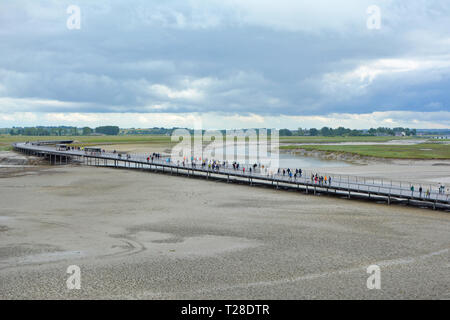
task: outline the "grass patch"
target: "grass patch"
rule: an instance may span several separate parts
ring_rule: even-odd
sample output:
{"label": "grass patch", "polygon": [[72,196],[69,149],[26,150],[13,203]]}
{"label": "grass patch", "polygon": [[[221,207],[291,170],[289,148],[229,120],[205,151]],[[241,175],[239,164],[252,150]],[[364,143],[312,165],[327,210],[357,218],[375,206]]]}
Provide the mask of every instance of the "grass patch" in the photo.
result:
{"label": "grass patch", "polygon": [[147,144],[153,146],[166,146],[170,147],[173,143],[171,143],[171,137],[163,135],[133,136],[20,136],[0,135],[0,150],[3,151],[12,150],[11,144],[15,142],[54,140],[71,140],[75,141],[73,145],[76,146],[92,146],[106,144]]}
{"label": "grass patch", "polygon": [[0,145],[0,151],[10,151],[12,150],[12,146],[8,146]]}
{"label": "grass patch", "polygon": [[[113,136],[22,136],[0,135],[0,148],[7,148],[7,150],[11,150],[11,144],[15,142],[35,141],[56,140],[74,140],[73,146],[94,146],[110,144],[114,145],[123,144],[136,144],[148,145],[152,147],[173,147],[177,142],[171,142],[171,136],[161,135],[135,135]],[[192,136],[192,142],[195,140]]]}
{"label": "grass patch", "polygon": [[339,136],[335,137],[313,136],[298,136],[292,137],[280,137],[280,143],[329,143],[352,142],[385,142],[393,140],[403,140],[416,139],[419,137],[405,137],[383,136]]}
{"label": "grass patch", "polygon": [[129,136],[20,136],[0,135],[0,144],[10,144],[14,142],[34,141],[43,140],[72,140],[77,141],[81,144],[120,143],[153,143],[160,142],[169,143],[171,138],[170,136],[160,135],[155,135],[141,136],[137,135]]}
{"label": "grass patch", "polygon": [[309,145],[287,146],[281,146],[280,149],[289,150],[302,149],[310,151],[315,150],[329,152],[355,154],[365,156],[384,158],[407,159],[450,159],[450,144],[426,143],[422,144],[408,145]]}
{"label": "grass patch", "polygon": [[[331,137],[315,136],[313,137],[280,137],[280,143],[298,143],[299,145],[289,145],[279,147],[286,150],[296,149],[317,150],[331,152],[342,152],[361,155],[386,158],[417,159],[450,159],[450,145],[434,143],[430,143],[415,145],[400,146],[372,145],[331,146],[315,145],[301,145],[303,143],[318,143],[361,142],[384,142],[392,140],[407,139],[413,139],[417,137],[395,137],[391,136],[385,137],[367,136]],[[11,143],[16,142],[44,140],[74,140],[76,146],[90,146],[106,144],[148,144],[154,146],[165,146],[170,147],[174,145],[171,141],[171,137],[164,135],[135,135],[113,136],[20,136],[0,135],[0,151],[11,150]],[[419,149],[432,149],[425,151]]]}
{"label": "grass patch", "polygon": [[[73,140],[77,141],[81,144],[91,144],[112,143],[116,144],[123,143],[165,143],[169,144],[171,140],[171,136],[161,135],[135,135],[113,136],[22,136],[0,135],[0,145],[8,145],[14,142],[18,142],[44,140]],[[350,142],[383,142],[402,139],[414,139],[414,137],[395,137],[391,136],[385,137],[368,136],[358,137],[360,136],[338,137],[309,136],[301,137],[284,137],[285,136],[279,138],[281,143],[327,143]]]}

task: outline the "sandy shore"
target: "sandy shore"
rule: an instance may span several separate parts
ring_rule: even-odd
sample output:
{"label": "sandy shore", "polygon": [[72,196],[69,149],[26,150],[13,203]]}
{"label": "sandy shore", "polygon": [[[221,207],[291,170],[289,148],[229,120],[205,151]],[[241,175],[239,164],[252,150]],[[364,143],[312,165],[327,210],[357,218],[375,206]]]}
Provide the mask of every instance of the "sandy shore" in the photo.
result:
{"label": "sandy shore", "polygon": [[[450,218],[449,213],[323,197],[307,196],[298,193],[136,171],[73,166],[37,167],[18,176],[0,178],[0,299],[18,298],[45,299],[49,298],[76,299],[93,298],[158,299],[162,298],[277,299],[353,298],[357,299],[396,298],[412,299],[417,298],[450,299],[449,249]],[[368,290],[366,268],[374,263],[381,266],[382,290]],[[67,290],[66,284],[68,265],[79,265],[82,274],[81,290]]]}
{"label": "sandy shore", "polygon": [[158,143],[145,144],[139,143],[141,144],[108,144],[104,145],[100,144],[96,145],[106,150],[112,151],[115,150],[119,152],[133,153],[138,154],[149,154],[154,152],[159,153],[165,153],[170,154],[171,148],[166,144],[156,144]]}

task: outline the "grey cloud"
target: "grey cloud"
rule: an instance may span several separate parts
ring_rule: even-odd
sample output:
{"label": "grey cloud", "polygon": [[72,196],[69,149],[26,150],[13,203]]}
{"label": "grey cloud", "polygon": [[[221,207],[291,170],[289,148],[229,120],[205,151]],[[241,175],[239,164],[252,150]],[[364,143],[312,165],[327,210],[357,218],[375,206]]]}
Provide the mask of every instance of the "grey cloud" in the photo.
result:
{"label": "grey cloud", "polygon": [[[333,2],[319,1],[316,9],[307,10],[295,1],[289,2],[284,0],[277,4],[263,2],[268,8],[258,9],[256,2],[250,1],[244,5],[233,2],[229,5],[214,1],[139,1],[103,3],[79,2],[82,12],[82,30],[67,30],[65,24],[68,1],[0,3],[1,20],[0,26],[0,95],[10,98],[43,99],[72,102],[64,107],[37,104],[30,110],[25,105],[21,111],[64,112],[213,112],[302,115],[338,113],[364,113],[384,110],[437,111],[448,109],[449,101],[448,85],[450,72],[447,66],[378,75],[369,83],[363,84],[355,77],[342,81],[346,74],[380,59],[414,59],[423,61],[448,52],[450,44],[447,37],[449,6],[445,1],[422,1],[399,6],[397,2],[379,1],[383,11],[383,28],[377,32],[365,29],[365,2],[350,1],[347,6],[336,8]],[[289,6],[300,15],[298,22],[290,12]]]}

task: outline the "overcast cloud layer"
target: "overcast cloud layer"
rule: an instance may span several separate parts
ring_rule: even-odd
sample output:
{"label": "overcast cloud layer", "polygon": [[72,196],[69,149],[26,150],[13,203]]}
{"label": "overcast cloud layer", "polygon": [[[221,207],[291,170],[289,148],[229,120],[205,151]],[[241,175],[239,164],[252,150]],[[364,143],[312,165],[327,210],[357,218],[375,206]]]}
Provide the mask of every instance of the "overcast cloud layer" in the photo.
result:
{"label": "overcast cloud layer", "polygon": [[[349,0],[345,1],[244,0],[88,1],[0,1],[0,126],[31,124],[82,124],[90,121],[97,124],[107,121],[123,126],[144,127],[159,125],[173,126],[190,117],[202,117],[210,123],[207,127],[227,127],[276,125],[280,127],[315,126],[344,124],[351,127],[408,125],[414,127],[450,127],[450,2],[446,0],[384,1]],[[69,30],[66,26],[68,6],[74,4],[81,8],[81,30]],[[371,4],[381,7],[381,30],[367,29],[367,9]]]}

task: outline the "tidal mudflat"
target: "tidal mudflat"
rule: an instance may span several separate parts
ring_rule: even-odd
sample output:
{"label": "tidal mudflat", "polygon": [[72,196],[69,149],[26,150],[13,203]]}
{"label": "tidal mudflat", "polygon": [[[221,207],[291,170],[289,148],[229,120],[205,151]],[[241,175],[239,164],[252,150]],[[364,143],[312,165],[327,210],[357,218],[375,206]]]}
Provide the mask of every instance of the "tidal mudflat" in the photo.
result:
{"label": "tidal mudflat", "polygon": [[[443,212],[309,195],[299,193],[137,171],[75,166],[38,166],[0,178],[0,299],[104,299],[108,298],[143,299],[258,299],[331,299],[415,298],[450,299],[450,214]],[[381,267],[381,290],[369,290],[366,285],[367,267],[375,264]],[[66,268],[75,264],[81,269],[81,290],[68,290]]]}

